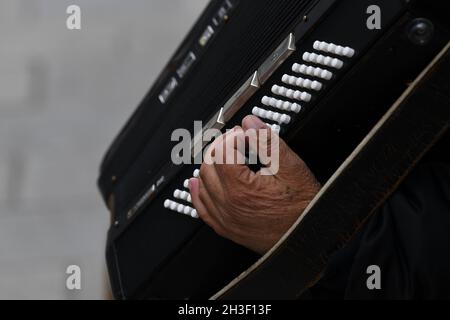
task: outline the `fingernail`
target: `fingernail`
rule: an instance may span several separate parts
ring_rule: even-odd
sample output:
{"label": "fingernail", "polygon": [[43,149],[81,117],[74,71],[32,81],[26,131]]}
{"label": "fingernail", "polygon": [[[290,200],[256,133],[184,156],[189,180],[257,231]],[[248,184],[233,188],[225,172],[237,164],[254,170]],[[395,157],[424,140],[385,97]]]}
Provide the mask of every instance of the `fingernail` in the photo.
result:
{"label": "fingernail", "polygon": [[189,179],[189,183],[188,185],[190,190],[192,190],[194,187],[195,182],[196,184],[196,178],[191,178]]}

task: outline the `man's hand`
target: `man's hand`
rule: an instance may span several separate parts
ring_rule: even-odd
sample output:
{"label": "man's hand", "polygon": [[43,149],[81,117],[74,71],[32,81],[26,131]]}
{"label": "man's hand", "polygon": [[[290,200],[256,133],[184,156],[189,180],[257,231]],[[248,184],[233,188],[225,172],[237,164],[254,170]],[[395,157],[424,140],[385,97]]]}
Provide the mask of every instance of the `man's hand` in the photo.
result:
{"label": "man's hand", "polygon": [[[193,203],[201,219],[220,235],[261,254],[267,252],[282,236],[297,219],[320,189],[320,185],[304,162],[281,140],[277,137],[279,149],[279,171],[274,175],[262,175],[260,171],[255,173],[244,164],[203,164],[200,171],[200,179],[192,178],[189,183]],[[222,138],[227,141],[245,139],[245,131],[250,130],[256,130],[259,135],[255,138],[259,140],[265,137],[268,146],[274,134],[261,120],[253,116],[247,116],[242,123],[242,127],[237,127],[230,133],[225,134]],[[235,149],[231,149],[227,147],[223,154],[238,153]],[[214,142],[208,152],[214,156]],[[259,157],[263,156],[258,148]]]}

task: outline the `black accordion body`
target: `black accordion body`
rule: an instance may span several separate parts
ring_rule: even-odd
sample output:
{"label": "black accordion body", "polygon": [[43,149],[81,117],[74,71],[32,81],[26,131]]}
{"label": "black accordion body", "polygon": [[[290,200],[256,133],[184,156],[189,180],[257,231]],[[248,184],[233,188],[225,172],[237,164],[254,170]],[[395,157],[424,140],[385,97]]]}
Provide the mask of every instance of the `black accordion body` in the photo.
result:
{"label": "black accordion body", "polygon": [[[176,128],[184,128],[193,133],[195,120],[202,121],[205,128],[215,126],[224,131],[239,124],[246,115],[253,114],[261,118],[299,153],[322,183],[326,183],[407,87],[445,46],[449,38],[446,1],[362,0],[222,0],[215,0],[209,4],[108,151],[102,164],[98,186],[111,213],[111,226],[108,234],[107,261],[113,292],[116,298],[194,299],[211,297],[258,260],[258,255],[217,235],[198,218],[190,200],[185,180],[198,174],[199,165],[174,165],[171,160],[171,151],[175,144],[170,137]],[[379,11],[380,25],[369,21]]]}

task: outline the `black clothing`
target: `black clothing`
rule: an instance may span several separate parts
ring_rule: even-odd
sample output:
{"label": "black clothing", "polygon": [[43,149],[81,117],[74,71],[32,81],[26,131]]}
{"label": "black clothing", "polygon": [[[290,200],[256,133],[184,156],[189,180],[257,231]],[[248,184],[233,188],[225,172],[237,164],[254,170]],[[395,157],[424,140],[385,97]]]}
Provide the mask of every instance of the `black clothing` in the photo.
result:
{"label": "black clothing", "polygon": [[[417,299],[450,298],[450,164],[446,162],[435,162],[419,165],[398,189],[351,242],[332,257],[324,276],[317,285],[309,290],[309,296],[314,299]],[[381,271],[381,290],[369,290],[366,283],[369,276],[366,269],[371,265],[378,265]]]}

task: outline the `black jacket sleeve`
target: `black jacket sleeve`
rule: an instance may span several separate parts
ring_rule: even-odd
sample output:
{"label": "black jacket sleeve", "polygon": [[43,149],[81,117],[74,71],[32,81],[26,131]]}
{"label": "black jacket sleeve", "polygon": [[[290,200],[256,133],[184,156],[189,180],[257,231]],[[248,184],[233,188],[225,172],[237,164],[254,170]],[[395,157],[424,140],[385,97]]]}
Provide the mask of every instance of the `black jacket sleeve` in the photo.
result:
{"label": "black jacket sleeve", "polygon": [[[421,299],[450,298],[450,164],[441,162],[424,164],[416,168],[400,187],[351,242],[333,256],[321,281],[309,291],[310,297],[318,299],[324,298],[367,299]],[[373,264],[380,268],[381,289],[368,290],[367,279],[371,276],[367,272],[367,268]]]}

